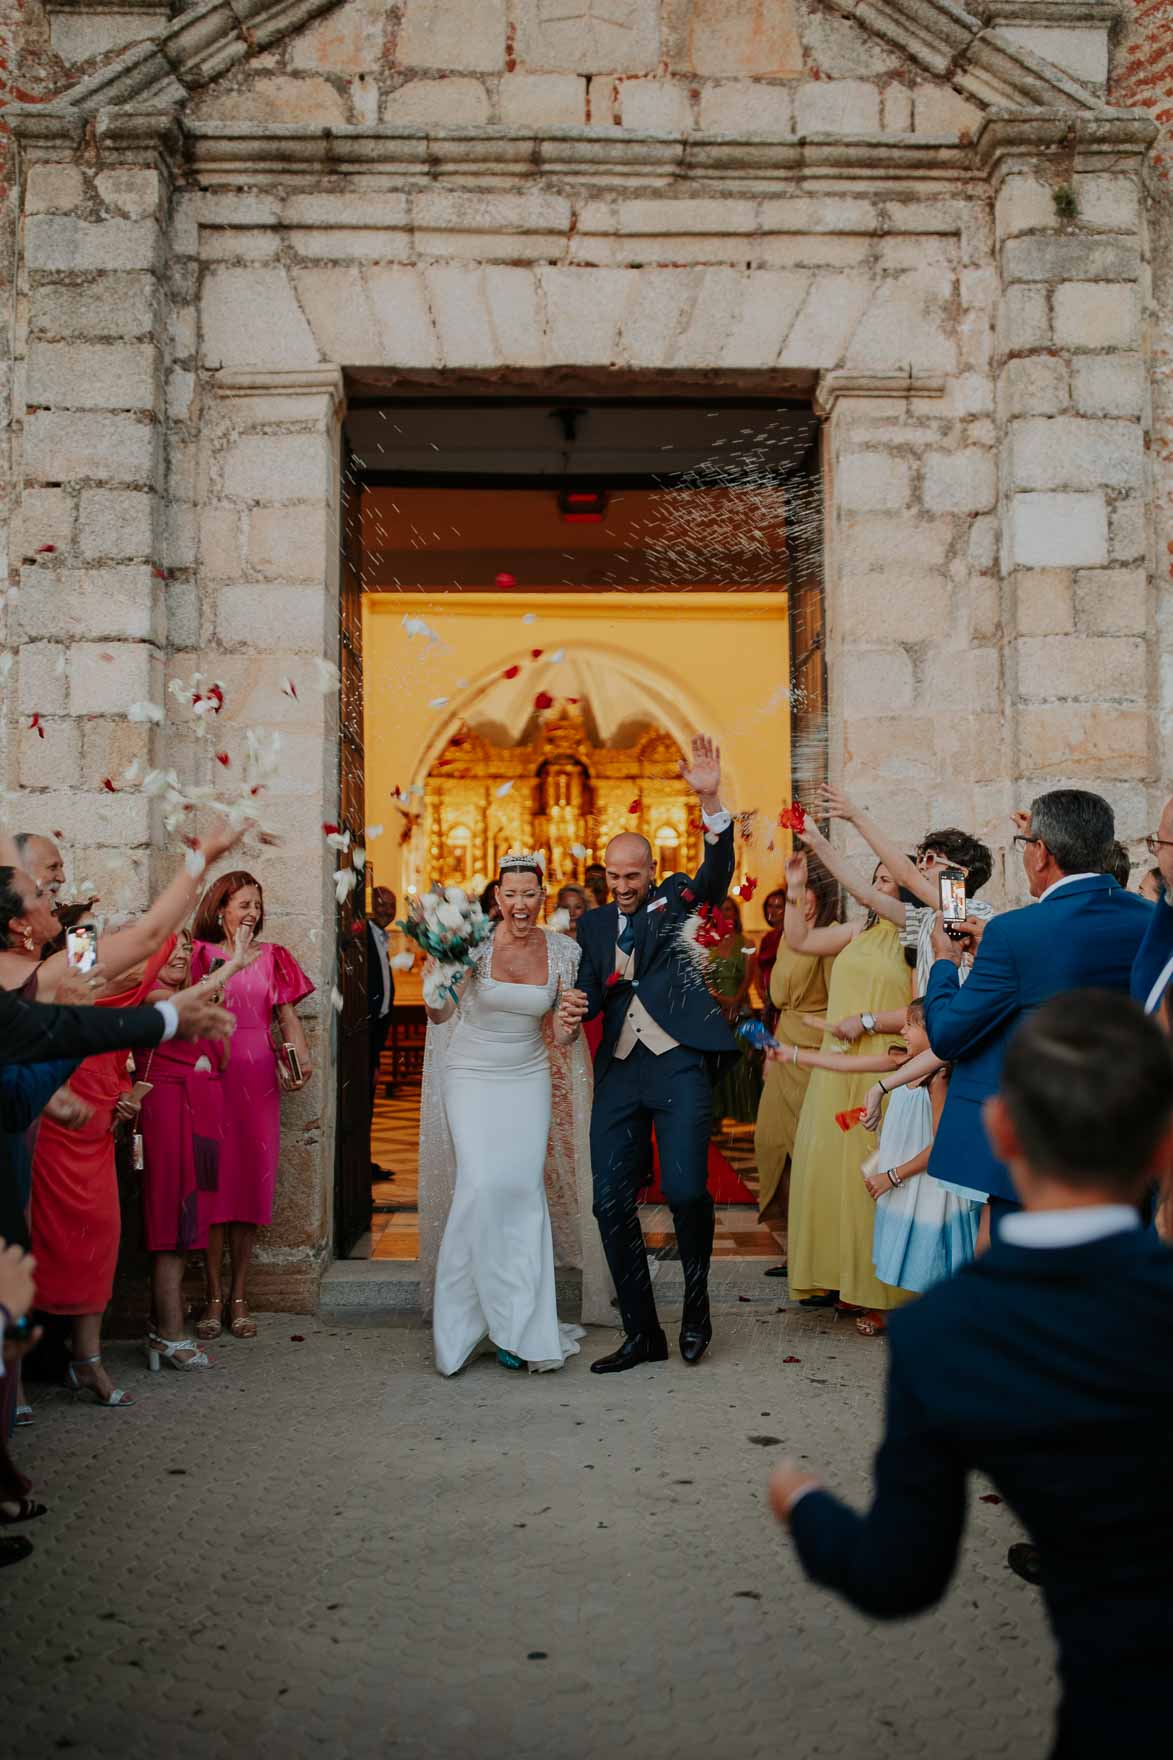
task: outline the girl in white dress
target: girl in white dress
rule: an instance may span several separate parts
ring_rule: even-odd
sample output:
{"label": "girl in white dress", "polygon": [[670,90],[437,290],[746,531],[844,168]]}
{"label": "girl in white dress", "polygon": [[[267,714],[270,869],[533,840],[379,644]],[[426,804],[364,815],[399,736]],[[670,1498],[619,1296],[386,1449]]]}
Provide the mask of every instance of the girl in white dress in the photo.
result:
{"label": "girl in white dress", "polygon": [[[461,982],[458,1002],[427,1010],[442,1061],[439,1088],[455,1163],[455,1184],[436,1263],[432,1315],[436,1365],[443,1375],[455,1374],[488,1338],[506,1368],[557,1369],[577,1350],[582,1328],[559,1325],[556,1306],[554,1250],[544,1171],[551,1134],[551,1068],[543,1026],[562,989],[573,984],[580,951],[570,939],[541,928],[544,891],[541,868],[534,856],[505,859],[496,889],[502,920]],[[445,1045],[435,1032],[451,1022]],[[555,1022],[553,1032],[557,1044],[567,1044]]]}

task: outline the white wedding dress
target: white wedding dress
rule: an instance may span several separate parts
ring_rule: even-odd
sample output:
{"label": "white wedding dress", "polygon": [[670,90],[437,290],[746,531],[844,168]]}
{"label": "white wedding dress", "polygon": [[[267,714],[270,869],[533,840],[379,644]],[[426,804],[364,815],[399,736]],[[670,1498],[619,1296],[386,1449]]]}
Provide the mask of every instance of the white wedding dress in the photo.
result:
{"label": "white wedding dress", "polygon": [[467,980],[458,1013],[441,1051],[443,1108],[455,1164],[455,1183],[436,1262],[432,1315],[436,1365],[447,1376],[461,1369],[485,1340],[525,1361],[532,1371],[558,1368],[578,1350],[583,1328],[559,1324],[556,1303],[554,1246],[544,1172],[551,1135],[551,1066],[542,1024],[553,1005],[566,960],[564,938],[547,934],[549,976],[542,986],[499,981],[490,976],[491,948]]}

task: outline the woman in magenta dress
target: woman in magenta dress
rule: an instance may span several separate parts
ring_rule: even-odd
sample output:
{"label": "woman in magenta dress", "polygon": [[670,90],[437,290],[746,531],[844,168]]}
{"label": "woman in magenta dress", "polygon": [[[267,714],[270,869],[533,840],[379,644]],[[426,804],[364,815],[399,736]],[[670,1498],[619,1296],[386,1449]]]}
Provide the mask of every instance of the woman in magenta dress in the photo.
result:
{"label": "woman in magenta dress", "polygon": [[[186,1333],[181,1281],[187,1254],[207,1249],[210,1214],[218,1183],[221,1130],[221,1074],[229,1055],[227,1045],[176,1038],[136,1056],[136,1075],[151,1086],[138,1115],[143,1149],[143,1204],[146,1245],[152,1256],[152,1324],[145,1343],[150,1367],[192,1371],[212,1367],[210,1359]],[[147,1001],[160,1001],[188,987],[191,978],[192,937],[186,929],[180,931]],[[221,988],[254,959],[246,931],[236,936],[232,958],[203,982],[211,989]]]}
{"label": "woman in magenta dress", "polygon": [[[247,1306],[246,1281],[258,1227],[271,1224],[280,1146],[280,1094],[304,1087],[312,1072],[306,1035],[294,1007],[315,988],[286,948],[258,941],[264,926],[263,892],[257,879],[241,869],[221,877],[206,892],[195,917],[192,977],[196,982],[225,960],[241,928],[250,931],[257,957],[226,984],[225,1001],[237,1020],[227,1066],[221,1078],[222,1129],[217,1190],[210,1203],[207,1255],[207,1306],[195,1334],[204,1341],[220,1336],[225,1305],[221,1280],[224,1230],[227,1226],[231,1271],[227,1322],[234,1338],[255,1338],[256,1326]],[[276,1021],[280,1046],[291,1045],[300,1069],[295,1077],[286,1056],[273,1041]]]}

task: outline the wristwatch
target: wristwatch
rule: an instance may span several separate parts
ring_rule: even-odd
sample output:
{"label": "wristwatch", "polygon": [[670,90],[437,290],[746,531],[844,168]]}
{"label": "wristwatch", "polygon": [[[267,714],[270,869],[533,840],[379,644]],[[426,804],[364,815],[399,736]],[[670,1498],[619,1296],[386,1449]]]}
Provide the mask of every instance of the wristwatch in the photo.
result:
{"label": "wristwatch", "polygon": [[876,1029],[876,1018],[874,1014],[869,1011],[861,1012],[860,1018],[862,1027],[866,1033],[873,1034]]}

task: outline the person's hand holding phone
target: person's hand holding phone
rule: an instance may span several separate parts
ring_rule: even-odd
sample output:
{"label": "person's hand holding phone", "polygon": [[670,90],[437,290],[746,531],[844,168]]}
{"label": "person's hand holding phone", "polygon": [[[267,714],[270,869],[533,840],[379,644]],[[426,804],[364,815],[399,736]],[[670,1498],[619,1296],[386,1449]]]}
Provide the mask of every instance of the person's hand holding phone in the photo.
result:
{"label": "person's hand holding phone", "polygon": [[87,1006],[92,1005],[106,981],[103,969],[99,964],[84,972],[76,967],[67,967],[66,971],[57,984],[54,1000],[60,1006]]}
{"label": "person's hand holding phone", "polygon": [[931,942],[932,951],[935,959],[949,961],[955,965],[960,966],[964,950],[962,943],[947,933],[940,914],[936,913]]}

